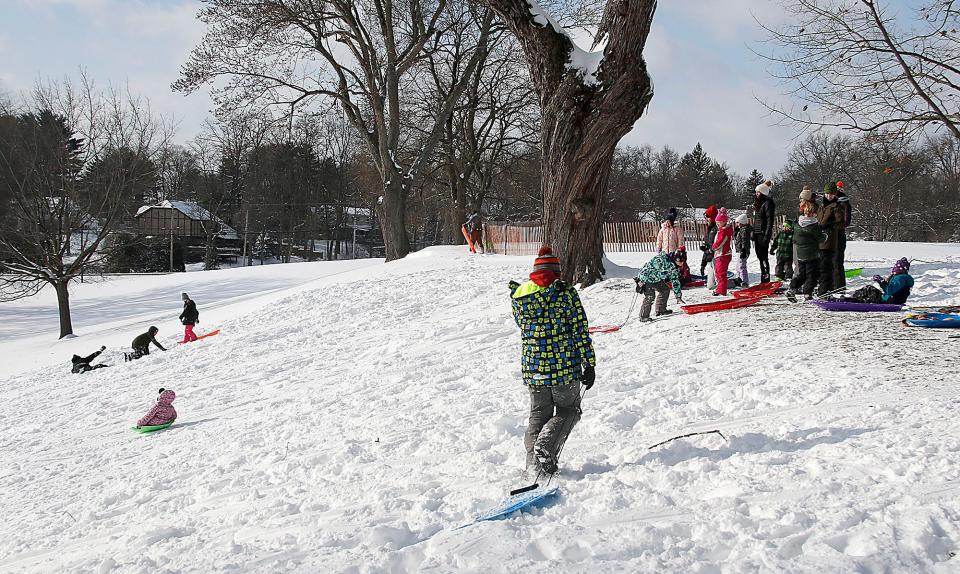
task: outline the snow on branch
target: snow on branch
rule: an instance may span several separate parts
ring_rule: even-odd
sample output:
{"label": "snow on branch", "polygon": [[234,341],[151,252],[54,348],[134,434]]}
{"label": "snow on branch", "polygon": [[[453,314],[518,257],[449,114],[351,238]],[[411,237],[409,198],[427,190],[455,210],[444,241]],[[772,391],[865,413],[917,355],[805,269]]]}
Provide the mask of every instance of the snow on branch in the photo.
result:
{"label": "snow on branch", "polygon": [[567,68],[578,71],[581,75],[586,85],[594,86],[599,83],[597,73],[603,61],[604,55],[602,48],[596,51],[592,51],[581,48],[576,42],[571,34],[535,0],[525,0],[534,23],[542,27],[550,26],[557,33],[566,37],[569,41],[571,50],[568,56]]}

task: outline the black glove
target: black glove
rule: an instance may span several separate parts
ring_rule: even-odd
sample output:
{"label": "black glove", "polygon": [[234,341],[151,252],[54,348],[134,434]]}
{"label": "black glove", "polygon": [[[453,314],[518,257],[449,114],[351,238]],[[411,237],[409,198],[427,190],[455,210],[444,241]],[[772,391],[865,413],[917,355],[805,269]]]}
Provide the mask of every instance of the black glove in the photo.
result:
{"label": "black glove", "polygon": [[588,391],[594,384],[596,375],[594,366],[585,365],[581,379],[581,383]]}
{"label": "black glove", "polygon": [[636,284],[636,292],[640,294],[643,290],[645,285],[643,281],[642,281],[638,278],[634,278],[634,280]]}
{"label": "black glove", "polygon": [[105,345],[103,346],[101,346],[101,352],[104,351],[105,351],[106,347]]}

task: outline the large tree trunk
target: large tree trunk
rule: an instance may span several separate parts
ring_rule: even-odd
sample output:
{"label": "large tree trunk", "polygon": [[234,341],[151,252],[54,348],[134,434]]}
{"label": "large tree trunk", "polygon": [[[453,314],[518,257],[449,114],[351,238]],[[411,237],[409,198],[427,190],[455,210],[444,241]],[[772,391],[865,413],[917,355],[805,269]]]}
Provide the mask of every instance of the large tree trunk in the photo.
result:
{"label": "large tree trunk", "polygon": [[72,322],[69,299],[68,283],[68,279],[59,279],[53,283],[57,296],[59,313],[60,335],[60,339],[73,334]]}
{"label": "large tree trunk", "polygon": [[517,36],[523,48],[540,101],[542,113],[542,179],[544,234],[561,260],[563,279],[588,286],[602,277],[602,206],[616,145],[643,113],[653,95],[652,84],[642,54],[650,30],[656,0],[608,0],[595,40],[596,45],[607,39],[600,65],[587,77],[583,56],[566,32],[555,27],[525,0],[478,0],[495,10]]}
{"label": "large tree trunk", "polygon": [[410,251],[410,245],[405,223],[406,195],[401,182],[395,181],[399,176],[384,184],[383,199],[377,210],[381,223],[381,227],[384,240],[386,261],[391,261],[405,257]]}

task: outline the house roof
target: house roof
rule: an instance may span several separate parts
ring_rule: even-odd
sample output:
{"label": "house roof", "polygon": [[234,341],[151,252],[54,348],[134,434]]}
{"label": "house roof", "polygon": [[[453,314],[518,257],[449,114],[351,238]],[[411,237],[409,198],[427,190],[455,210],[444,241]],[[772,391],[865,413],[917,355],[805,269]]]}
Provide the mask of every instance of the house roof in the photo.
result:
{"label": "house roof", "polygon": [[237,232],[220,219],[196,203],[184,201],[172,201],[166,200],[157,205],[143,206],[139,208],[135,216],[138,217],[152,209],[175,209],[192,219],[198,221],[212,221],[220,224],[220,231],[217,235],[222,238],[227,239],[239,239]]}

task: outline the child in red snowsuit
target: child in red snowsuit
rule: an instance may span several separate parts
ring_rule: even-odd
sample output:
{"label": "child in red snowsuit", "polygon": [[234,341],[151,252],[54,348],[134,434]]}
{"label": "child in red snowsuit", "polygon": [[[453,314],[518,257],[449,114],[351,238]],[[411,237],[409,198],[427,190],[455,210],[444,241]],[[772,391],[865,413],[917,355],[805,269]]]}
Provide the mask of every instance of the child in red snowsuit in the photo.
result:
{"label": "child in red snowsuit", "polygon": [[719,212],[716,218],[716,223],[718,227],[715,239],[712,248],[715,254],[714,260],[717,284],[717,288],[713,295],[726,295],[728,283],[727,276],[727,272],[732,256],[733,229],[728,224],[730,220],[725,208],[720,208]]}
{"label": "child in red snowsuit", "polygon": [[136,422],[138,427],[149,426],[156,426],[174,422],[177,417],[177,413],[171,403],[172,403],[176,396],[174,390],[165,389],[161,388],[157,402],[146,415]]}

